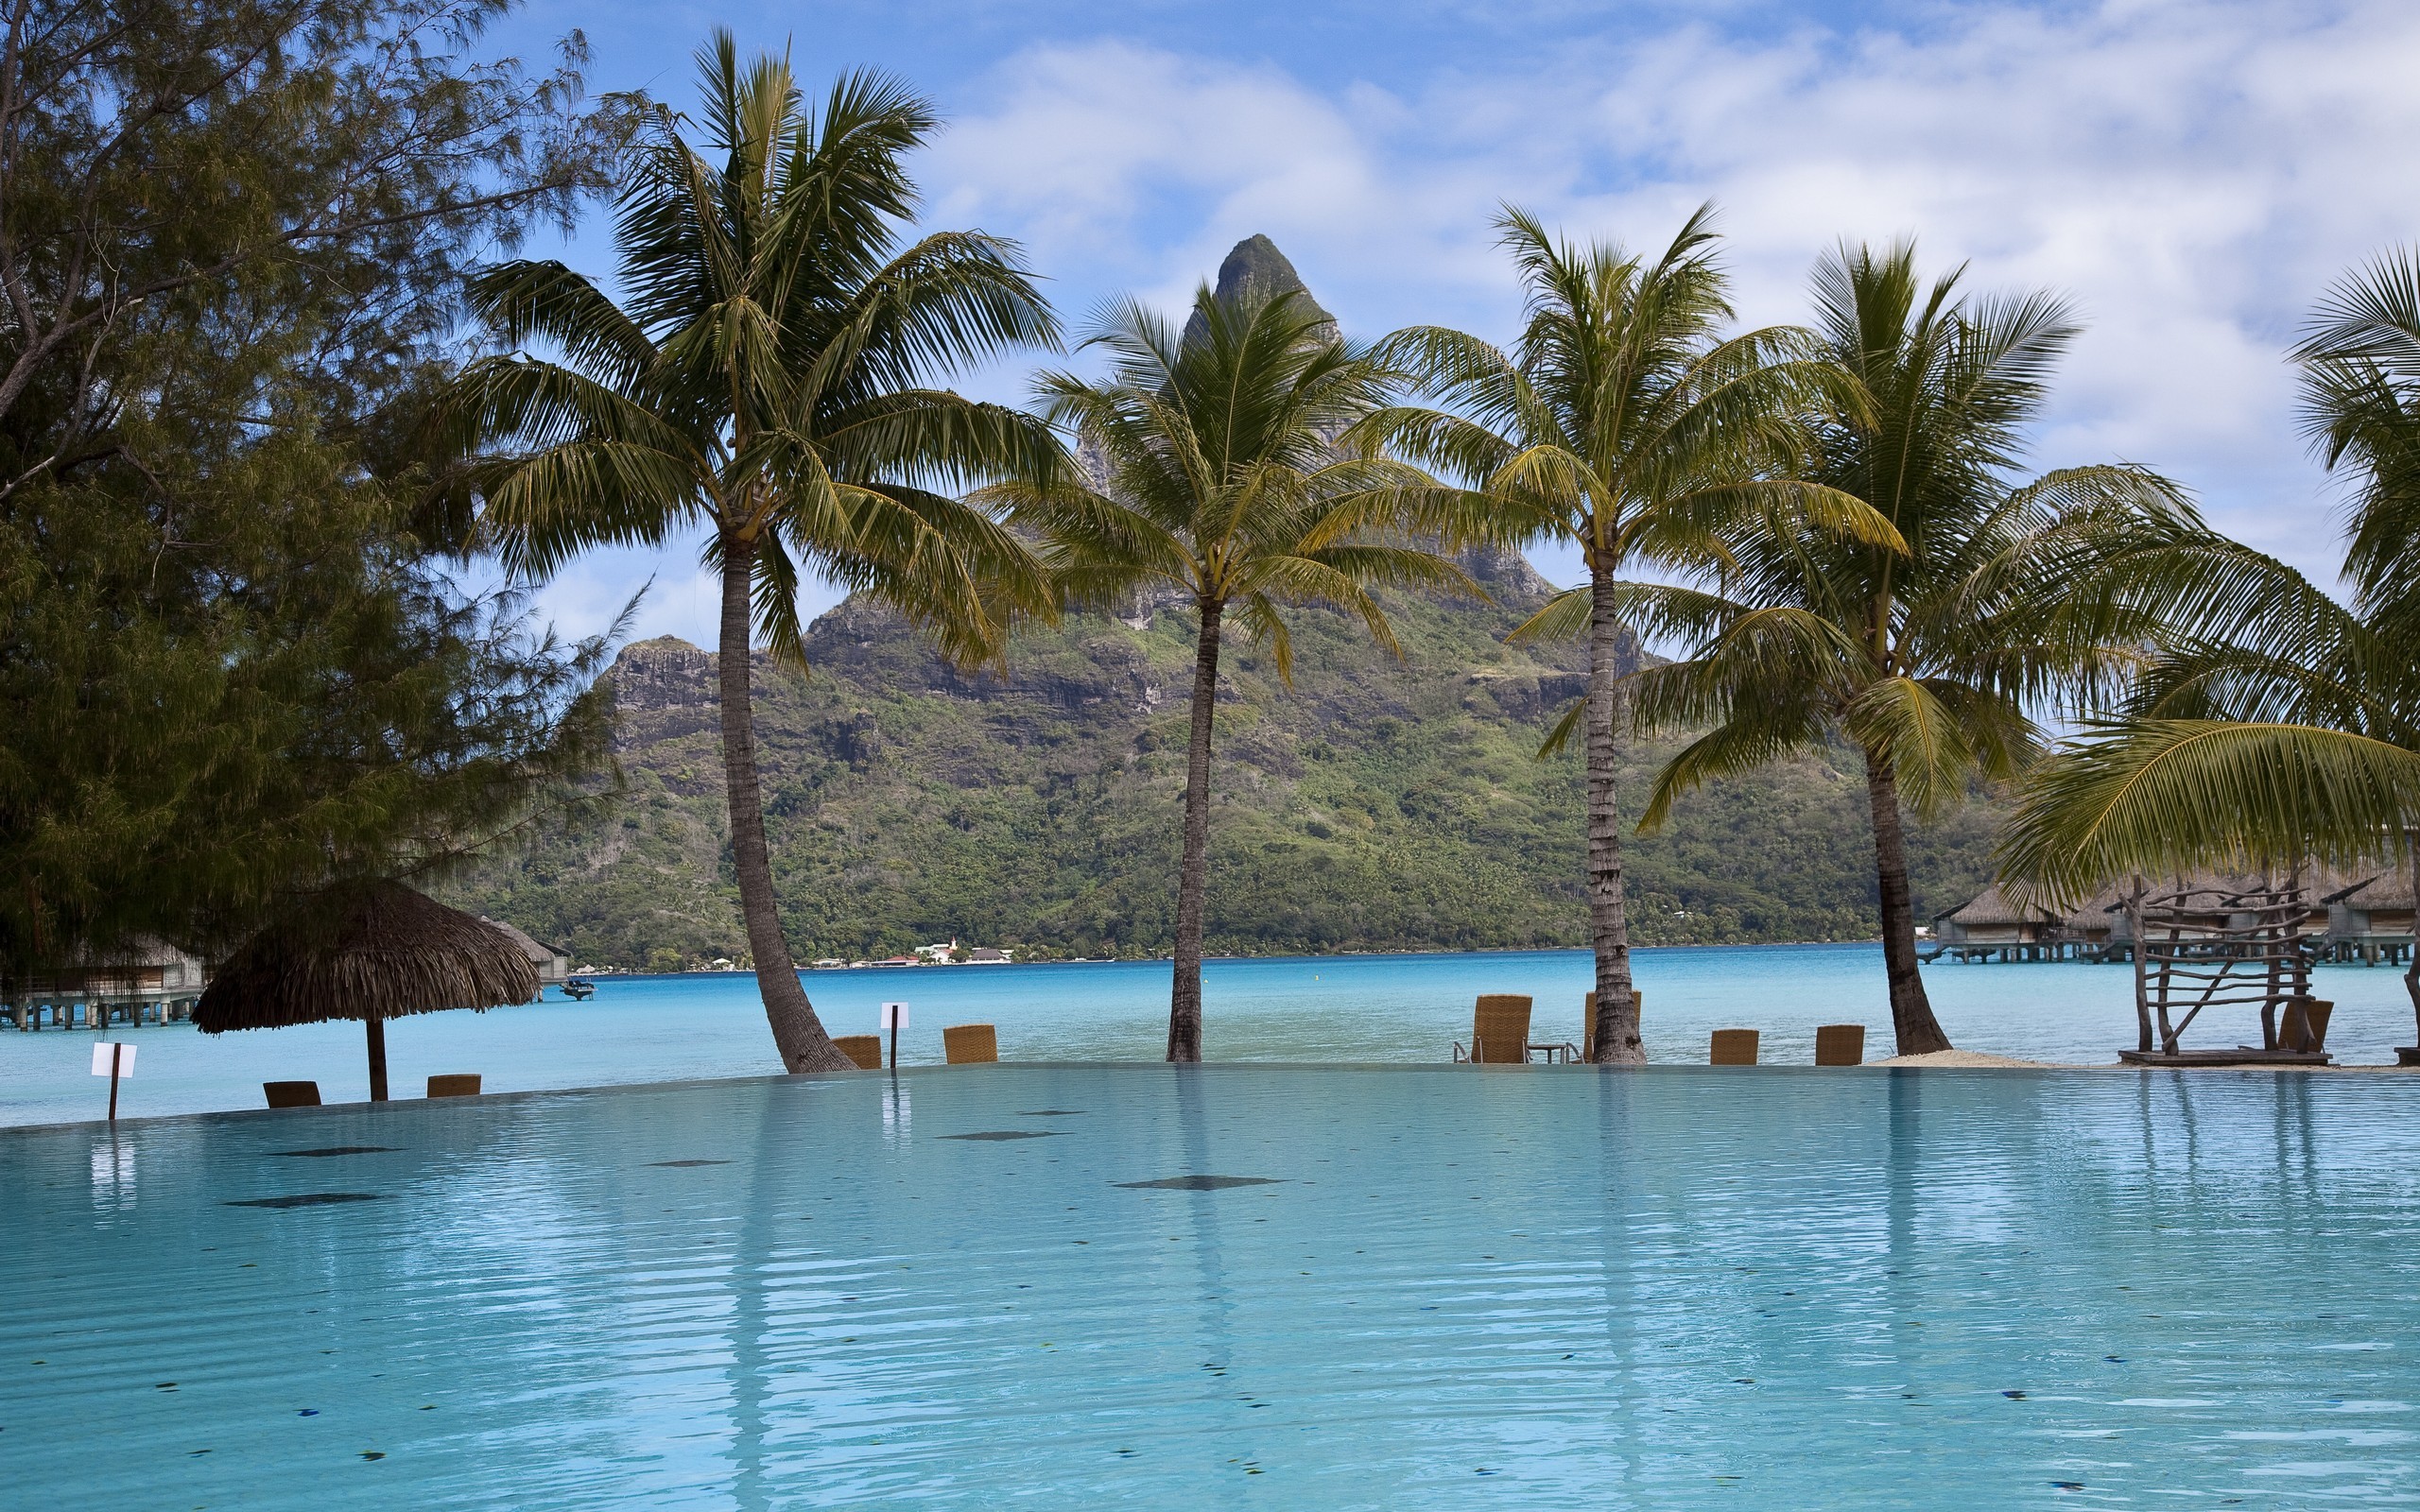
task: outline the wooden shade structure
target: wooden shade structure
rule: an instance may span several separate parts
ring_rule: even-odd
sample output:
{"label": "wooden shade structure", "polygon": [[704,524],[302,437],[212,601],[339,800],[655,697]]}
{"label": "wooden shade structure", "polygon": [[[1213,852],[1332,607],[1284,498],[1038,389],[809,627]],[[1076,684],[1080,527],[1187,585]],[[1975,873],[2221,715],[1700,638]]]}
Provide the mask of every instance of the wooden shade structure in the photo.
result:
{"label": "wooden shade structure", "polygon": [[388,1100],[383,1022],[388,1019],[456,1008],[476,1009],[529,1002],[540,992],[539,973],[525,953],[502,931],[394,882],[380,881],[334,888],[255,934],[222,965],[194,1008],[193,1022],[204,1033],[358,1019],[366,1024],[372,1100]]}

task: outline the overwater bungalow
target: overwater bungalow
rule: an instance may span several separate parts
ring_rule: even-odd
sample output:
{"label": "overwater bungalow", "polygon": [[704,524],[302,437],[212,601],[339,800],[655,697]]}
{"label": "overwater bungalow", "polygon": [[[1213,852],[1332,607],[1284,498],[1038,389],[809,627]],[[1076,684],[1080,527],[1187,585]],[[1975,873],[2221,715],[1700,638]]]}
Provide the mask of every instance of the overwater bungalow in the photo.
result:
{"label": "overwater bungalow", "polygon": [[95,955],[85,962],[27,982],[0,1007],[0,1017],[24,1032],[44,1027],[105,1028],[113,1023],[131,1025],[182,1022],[190,1017],[195,1001],[207,984],[209,973],[203,960],[156,937],[143,936],[120,952]]}
{"label": "overwater bungalow", "polygon": [[2369,965],[2408,963],[2413,947],[2415,909],[2411,873],[2404,867],[2393,867],[2335,888],[2318,899],[2326,908],[2325,958],[2340,962],[2357,961]]}
{"label": "overwater bungalow", "polygon": [[2018,907],[1995,883],[1956,909],[1937,916],[1933,922],[1937,946],[1927,960],[1947,955],[1961,962],[2057,959],[2064,949],[2061,918],[2038,907]]}
{"label": "overwater bungalow", "polygon": [[481,920],[506,935],[530,962],[538,973],[541,987],[559,985],[573,974],[571,958],[562,947],[542,942],[511,924],[482,916]]}

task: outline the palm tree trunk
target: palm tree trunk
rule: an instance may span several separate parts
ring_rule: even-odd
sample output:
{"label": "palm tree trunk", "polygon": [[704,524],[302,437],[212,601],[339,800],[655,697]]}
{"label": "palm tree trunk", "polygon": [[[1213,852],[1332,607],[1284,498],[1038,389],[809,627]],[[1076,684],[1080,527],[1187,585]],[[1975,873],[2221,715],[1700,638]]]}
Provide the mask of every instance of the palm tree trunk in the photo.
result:
{"label": "palm tree trunk", "polygon": [[1617,661],[1623,629],[1614,605],[1615,579],[1610,572],[1592,568],[1590,677],[1584,710],[1590,922],[1596,960],[1595,1061],[1599,1064],[1637,1065],[1646,1063],[1640,1033],[1640,1015],[1632,976],[1623,883],[1620,825],[1616,790],[1617,726],[1622,716],[1624,696]]}
{"label": "palm tree trunk", "polygon": [[1173,1063],[1194,1063],[1201,1059],[1201,958],[1206,909],[1206,861],[1212,743],[1223,605],[1214,601],[1201,604],[1196,672],[1191,697],[1190,728],[1172,991],[1166,1059]]}
{"label": "palm tree trunk", "polygon": [[1876,850],[1882,936],[1896,1055],[1925,1054],[1953,1048],[1930,1008],[1916,954],[1911,892],[1909,885],[1903,818],[1896,794],[1895,776],[1887,759],[1868,750],[1865,760]]}
{"label": "palm tree trunk", "polygon": [[722,588],[718,675],[721,735],[736,880],[760,992],[779,1055],[789,1073],[854,1069],[855,1063],[834,1044],[807,998],[781,929],[770,875],[753,740],[751,676],[752,542],[728,535],[722,541]]}

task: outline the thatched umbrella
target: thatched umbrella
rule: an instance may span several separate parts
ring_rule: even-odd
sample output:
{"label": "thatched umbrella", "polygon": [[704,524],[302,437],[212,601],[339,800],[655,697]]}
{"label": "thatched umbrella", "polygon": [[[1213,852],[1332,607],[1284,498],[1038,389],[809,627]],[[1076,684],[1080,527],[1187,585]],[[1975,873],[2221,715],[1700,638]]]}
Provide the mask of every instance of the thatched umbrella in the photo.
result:
{"label": "thatched umbrella", "polygon": [[221,966],[197,1003],[192,1021],[205,1034],[358,1018],[366,1023],[372,1100],[388,1100],[388,1081],[383,1023],[389,1018],[457,1008],[477,1008],[530,1002],[540,990],[539,974],[525,954],[501,930],[435,902],[399,883],[381,881],[336,887],[253,936]]}

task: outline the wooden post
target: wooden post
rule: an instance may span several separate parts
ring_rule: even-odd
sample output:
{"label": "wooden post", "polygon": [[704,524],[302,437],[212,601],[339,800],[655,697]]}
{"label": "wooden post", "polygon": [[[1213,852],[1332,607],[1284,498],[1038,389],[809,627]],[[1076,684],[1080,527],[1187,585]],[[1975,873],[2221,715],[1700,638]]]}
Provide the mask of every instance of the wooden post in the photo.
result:
{"label": "wooden post", "polygon": [[112,1057],[108,1122],[113,1125],[117,1110],[119,1084],[123,1059],[124,1044],[113,1043],[112,1047]]}
{"label": "wooden post", "polygon": [[2143,910],[2144,882],[2137,876],[2127,905],[2132,943],[2135,1001],[2138,1022],[2138,1052],[2149,1053],[2154,1048],[2147,986]]}
{"label": "wooden post", "polygon": [[381,1102],[389,1100],[389,1085],[388,1065],[382,1016],[373,1008],[367,1013],[365,1020],[369,1067],[371,1101]]}

